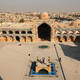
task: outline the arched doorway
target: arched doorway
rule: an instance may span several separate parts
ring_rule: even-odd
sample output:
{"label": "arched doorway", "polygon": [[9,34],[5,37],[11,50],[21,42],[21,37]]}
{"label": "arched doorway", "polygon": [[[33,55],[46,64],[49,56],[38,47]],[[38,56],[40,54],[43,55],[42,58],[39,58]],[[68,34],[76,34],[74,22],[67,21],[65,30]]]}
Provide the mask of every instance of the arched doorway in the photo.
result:
{"label": "arched doorway", "polygon": [[67,41],[67,37],[65,36],[63,36],[62,41]]}
{"label": "arched doorway", "polygon": [[5,36],[3,36],[3,41],[7,41],[7,37]]}
{"label": "arched doorway", "polygon": [[75,42],[80,42],[80,36],[76,36]]}
{"label": "arched doorway", "polygon": [[32,34],[32,31],[28,31],[28,34]]}
{"label": "arched doorway", "polygon": [[32,36],[28,36],[26,41],[28,42],[32,42],[33,41]]}
{"label": "arched doorway", "polygon": [[42,24],[38,27],[38,37],[42,40],[46,40],[50,41],[51,39],[51,28],[48,24],[44,23]]}
{"label": "arched doorway", "polygon": [[9,36],[8,39],[8,41],[12,42],[13,40],[13,36]]}
{"label": "arched doorway", "polygon": [[48,71],[44,69],[42,69],[37,73],[42,74],[48,74]]}
{"label": "arched doorway", "polygon": [[25,34],[26,34],[26,31],[23,31],[20,33]]}
{"label": "arched doorway", "polygon": [[69,37],[70,41],[74,42],[72,41],[74,41],[74,37],[72,36]]}
{"label": "arched doorway", "polygon": [[7,34],[7,32],[6,31],[2,31],[3,34]]}
{"label": "arched doorway", "polygon": [[16,41],[20,41],[20,37],[18,36],[16,36]]}
{"label": "arched doorway", "polygon": [[19,34],[19,31],[15,31],[15,34]]}
{"label": "arched doorway", "polygon": [[56,41],[61,42],[61,38],[62,37],[58,36],[56,37]]}
{"label": "arched doorway", "polygon": [[9,34],[13,34],[13,31],[9,31]]}
{"label": "arched doorway", "polygon": [[26,42],[26,38],[27,37],[23,36],[20,38],[20,42]]}

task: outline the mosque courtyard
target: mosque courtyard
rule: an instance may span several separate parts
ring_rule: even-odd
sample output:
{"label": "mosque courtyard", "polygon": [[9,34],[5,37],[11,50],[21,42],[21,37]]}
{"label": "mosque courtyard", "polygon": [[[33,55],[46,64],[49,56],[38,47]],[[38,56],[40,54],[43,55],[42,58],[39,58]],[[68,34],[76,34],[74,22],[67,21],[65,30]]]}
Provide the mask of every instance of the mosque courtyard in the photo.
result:
{"label": "mosque courtyard", "polygon": [[[80,78],[80,53],[79,55],[80,50],[80,46],[79,44],[69,43],[53,43],[45,41],[44,42],[40,42],[28,43],[24,44],[26,43],[20,43],[16,42],[12,43],[8,42],[7,43],[3,42],[5,43],[0,43],[0,80],[54,80],[52,79],[59,80],[79,80]],[[43,57],[48,58],[49,55],[51,60],[51,61],[55,63],[56,75],[54,76],[30,76],[29,74],[30,72],[31,62],[36,60],[37,57],[41,58]],[[45,49],[40,49],[39,46],[42,45],[46,45],[49,47]],[[61,58],[60,62],[59,59],[59,58]]]}

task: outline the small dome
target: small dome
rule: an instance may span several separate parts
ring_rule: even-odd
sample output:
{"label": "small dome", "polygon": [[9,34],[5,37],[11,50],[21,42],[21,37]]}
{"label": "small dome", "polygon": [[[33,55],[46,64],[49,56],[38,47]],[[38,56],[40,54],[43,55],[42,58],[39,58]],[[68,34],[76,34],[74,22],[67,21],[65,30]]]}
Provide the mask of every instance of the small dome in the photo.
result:
{"label": "small dome", "polygon": [[63,35],[64,34],[68,33],[66,31],[62,31]]}
{"label": "small dome", "polygon": [[79,34],[80,32],[79,31],[74,32],[77,34]]}
{"label": "small dome", "polygon": [[56,31],[56,34],[60,34],[61,32],[60,31]]}
{"label": "small dome", "polygon": [[69,31],[69,34],[73,34],[73,31]]}
{"label": "small dome", "polygon": [[49,19],[49,16],[47,12],[44,12],[40,14],[40,18],[43,19]]}

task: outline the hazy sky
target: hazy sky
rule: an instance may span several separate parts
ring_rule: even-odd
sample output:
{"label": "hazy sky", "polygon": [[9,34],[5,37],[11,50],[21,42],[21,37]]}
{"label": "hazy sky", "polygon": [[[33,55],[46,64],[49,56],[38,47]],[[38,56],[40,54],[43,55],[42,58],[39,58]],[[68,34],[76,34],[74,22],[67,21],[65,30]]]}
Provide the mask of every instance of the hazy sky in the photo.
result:
{"label": "hazy sky", "polygon": [[0,11],[8,11],[6,12],[10,11],[17,12],[15,11],[21,12],[36,11],[54,11],[52,12],[57,11],[71,11],[69,12],[74,11],[80,11],[80,0],[0,0]]}

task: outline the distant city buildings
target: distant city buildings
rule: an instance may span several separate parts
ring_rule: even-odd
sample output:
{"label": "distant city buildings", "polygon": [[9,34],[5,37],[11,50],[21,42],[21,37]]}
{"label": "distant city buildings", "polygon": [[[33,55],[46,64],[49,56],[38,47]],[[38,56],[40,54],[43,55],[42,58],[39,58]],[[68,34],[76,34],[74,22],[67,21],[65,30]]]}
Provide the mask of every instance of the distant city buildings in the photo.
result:
{"label": "distant city buildings", "polygon": [[77,13],[78,12],[74,13],[76,12],[68,13],[52,13],[48,12],[50,13],[45,12],[41,13],[34,12],[32,13],[0,13],[0,42],[13,42],[17,41],[22,42],[28,42],[43,41],[48,40],[46,41],[57,42],[71,42],[69,41],[76,42],[80,42],[80,14],[79,12]]}

